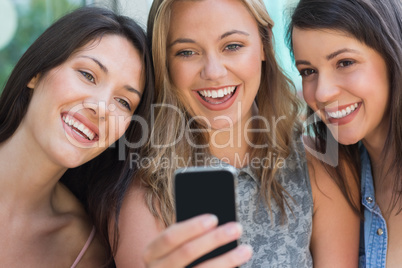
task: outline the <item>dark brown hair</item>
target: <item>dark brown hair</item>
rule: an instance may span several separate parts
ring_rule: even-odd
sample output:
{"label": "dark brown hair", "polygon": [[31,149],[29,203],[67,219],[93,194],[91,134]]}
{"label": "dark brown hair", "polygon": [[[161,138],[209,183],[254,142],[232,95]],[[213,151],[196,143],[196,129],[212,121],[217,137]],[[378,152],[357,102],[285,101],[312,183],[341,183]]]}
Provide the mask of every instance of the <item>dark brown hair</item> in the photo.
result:
{"label": "dark brown hair", "polygon": [[[28,82],[38,74],[43,74],[65,62],[73,53],[90,42],[98,39],[105,35],[119,35],[130,41],[142,57],[143,73],[145,80],[145,86],[143,96],[134,114],[147,120],[149,115],[150,107],[153,97],[153,69],[144,31],[136,22],[127,17],[118,15],[107,9],[95,7],[83,7],[64,16],[52,25],[31,45],[17,63],[6,84],[0,99],[0,144],[11,137],[21,122],[26,113],[31,97],[31,91],[27,86]],[[128,148],[127,144],[139,141],[142,137],[143,132],[140,123],[136,120],[132,120],[125,134],[115,143],[99,156],[78,168],[70,169],[64,174],[61,180],[83,203],[92,219],[104,244],[110,249],[108,231],[108,221],[113,217],[117,219],[124,194],[131,181],[133,170],[129,169],[128,156],[131,150],[137,150],[133,148]],[[111,251],[109,250],[109,264],[113,265]]]}
{"label": "dark brown hair", "polygon": [[[384,59],[388,68],[390,85],[389,120],[388,135],[382,153],[384,157],[392,153],[391,158],[392,163],[390,169],[386,171],[394,175],[394,192],[392,202],[392,208],[402,201],[402,182],[401,178],[402,162],[402,49],[402,2],[398,0],[301,0],[294,11],[287,32],[287,39],[289,47],[292,51],[292,28],[309,29],[329,29],[345,32],[378,52]],[[341,158],[353,164],[355,174],[360,174],[360,162],[358,144],[346,146],[339,145]],[[324,149],[327,144],[326,136],[328,129],[323,122],[313,123],[309,128],[315,138],[318,148]],[[348,191],[342,180],[344,173],[341,166],[335,169],[335,178],[342,191],[348,196]],[[308,115],[313,115],[312,109],[308,108]]]}

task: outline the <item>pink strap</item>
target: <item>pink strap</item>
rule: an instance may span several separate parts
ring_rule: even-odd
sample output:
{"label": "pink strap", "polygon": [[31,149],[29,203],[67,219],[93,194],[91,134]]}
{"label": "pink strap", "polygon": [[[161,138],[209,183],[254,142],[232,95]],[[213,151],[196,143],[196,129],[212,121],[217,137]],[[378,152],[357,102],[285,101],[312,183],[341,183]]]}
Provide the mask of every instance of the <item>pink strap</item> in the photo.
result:
{"label": "pink strap", "polygon": [[89,237],[84,246],[77,257],[75,261],[71,267],[71,268],[75,268],[76,267],[90,245],[95,235],[96,231],[95,226],[93,226],[92,230]]}

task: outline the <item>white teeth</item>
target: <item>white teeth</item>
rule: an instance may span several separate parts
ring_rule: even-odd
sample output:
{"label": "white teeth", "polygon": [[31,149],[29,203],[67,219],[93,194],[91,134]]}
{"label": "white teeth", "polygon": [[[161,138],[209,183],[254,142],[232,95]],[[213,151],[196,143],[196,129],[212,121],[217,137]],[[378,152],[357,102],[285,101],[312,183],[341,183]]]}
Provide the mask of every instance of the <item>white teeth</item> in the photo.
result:
{"label": "white teeth", "polygon": [[354,111],[358,106],[358,103],[355,103],[344,109],[333,112],[327,112],[328,115],[333,118],[338,119],[342,118],[348,115]]}
{"label": "white teeth", "polygon": [[[74,121],[76,120],[74,118],[67,115],[66,115],[62,117],[63,121],[70,126],[71,126],[77,129],[87,136],[83,138],[88,138],[89,140],[93,140],[95,136],[95,133],[85,126],[85,125],[78,121]],[[75,131],[76,133],[81,135],[82,136],[79,132]]]}
{"label": "white teeth", "polygon": [[223,97],[224,95],[224,91],[221,89],[219,89],[218,92],[218,97]]}
{"label": "white teeth", "polygon": [[236,88],[235,86],[230,86],[232,87],[226,87],[222,89],[216,90],[204,90],[198,91],[199,94],[205,97],[220,98],[224,97],[225,95],[232,94]]}

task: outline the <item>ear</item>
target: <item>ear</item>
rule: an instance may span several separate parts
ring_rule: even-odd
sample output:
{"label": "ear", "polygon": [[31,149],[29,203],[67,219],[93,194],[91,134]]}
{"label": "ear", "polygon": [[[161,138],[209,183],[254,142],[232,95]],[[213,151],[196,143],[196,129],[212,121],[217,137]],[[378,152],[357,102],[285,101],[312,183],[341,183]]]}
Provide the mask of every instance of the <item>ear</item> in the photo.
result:
{"label": "ear", "polygon": [[39,80],[40,76],[40,74],[35,75],[29,82],[28,81],[27,87],[31,89],[34,89]]}

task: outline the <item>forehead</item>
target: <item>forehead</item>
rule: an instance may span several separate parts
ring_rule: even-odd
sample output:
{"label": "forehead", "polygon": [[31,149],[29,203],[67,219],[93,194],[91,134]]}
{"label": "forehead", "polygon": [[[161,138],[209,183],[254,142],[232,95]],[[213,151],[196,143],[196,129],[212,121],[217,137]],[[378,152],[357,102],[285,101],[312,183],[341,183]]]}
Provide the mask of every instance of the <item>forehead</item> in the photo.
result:
{"label": "forehead", "polygon": [[305,50],[318,52],[319,51],[329,51],[337,48],[341,46],[365,46],[364,44],[348,33],[339,30],[325,29],[303,29],[295,27],[292,31],[292,37],[293,49],[295,53]]}
{"label": "forehead", "polygon": [[239,27],[248,29],[252,28],[259,29],[256,21],[242,1],[238,0],[199,0],[191,1],[176,1],[172,4],[171,13],[169,34],[172,35],[182,32],[195,32],[203,30],[208,30],[209,33],[213,33],[217,31],[226,30],[232,30]]}

